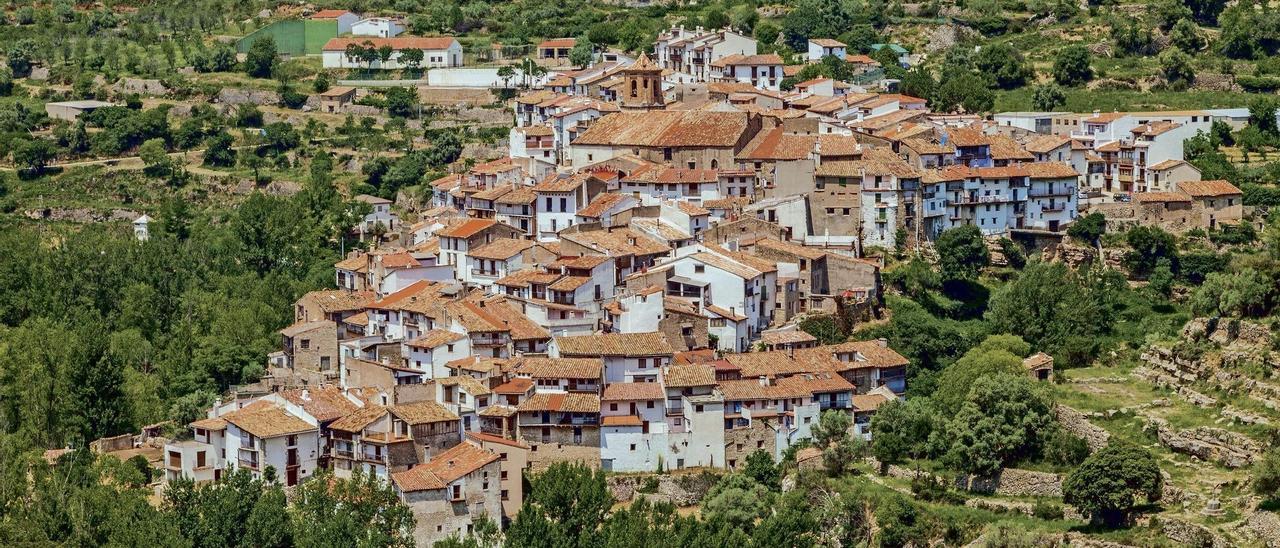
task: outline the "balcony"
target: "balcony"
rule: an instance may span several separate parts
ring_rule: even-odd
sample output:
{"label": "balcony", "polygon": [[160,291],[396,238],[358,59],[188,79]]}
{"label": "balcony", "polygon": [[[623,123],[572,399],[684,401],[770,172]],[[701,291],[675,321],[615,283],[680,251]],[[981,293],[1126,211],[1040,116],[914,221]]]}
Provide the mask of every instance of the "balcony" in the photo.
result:
{"label": "balcony", "polygon": [[1033,189],[1029,191],[1028,196],[1031,198],[1040,198],[1060,196],[1069,196],[1073,194],[1073,191],[1068,187],[1064,187],[1055,189],[1039,190]]}
{"label": "balcony", "polygon": [[1042,207],[1042,212],[1060,212],[1066,209],[1066,203],[1055,203]]}
{"label": "balcony", "polygon": [[350,450],[338,449],[334,449],[334,456],[337,458],[351,459],[354,458],[354,453]]}
{"label": "balcony", "polygon": [[478,268],[472,268],[470,269],[472,277],[477,277],[492,278],[496,279],[502,276],[502,274],[495,270],[484,269]]}

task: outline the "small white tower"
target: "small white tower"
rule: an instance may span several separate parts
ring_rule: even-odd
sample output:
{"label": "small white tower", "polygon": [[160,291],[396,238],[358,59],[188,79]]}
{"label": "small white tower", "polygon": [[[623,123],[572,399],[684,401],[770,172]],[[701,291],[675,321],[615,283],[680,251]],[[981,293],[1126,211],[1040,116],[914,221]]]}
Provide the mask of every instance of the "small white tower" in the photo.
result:
{"label": "small white tower", "polygon": [[147,241],[149,238],[149,231],[148,226],[151,218],[145,214],[132,221],[135,237],[140,241]]}

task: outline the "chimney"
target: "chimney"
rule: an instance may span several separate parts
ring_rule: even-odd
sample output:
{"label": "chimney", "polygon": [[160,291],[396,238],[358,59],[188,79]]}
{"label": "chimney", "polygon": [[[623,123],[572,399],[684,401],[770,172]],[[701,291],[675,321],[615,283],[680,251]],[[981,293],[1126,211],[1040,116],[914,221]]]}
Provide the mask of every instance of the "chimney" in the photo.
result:
{"label": "chimney", "polygon": [[770,385],[770,381],[768,377],[766,376],[762,376],[760,377],[759,378],[759,382],[761,386],[768,386]]}
{"label": "chimney", "polygon": [[786,346],[786,350],[788,357],[793,358],[794,358],[794,345],[788,345]]}
{"label": "chimney", "polygon": [[455,461],[451,459],[446,462],[448,468],[453,468],[455,464]]}
{"label": "chimney", "polygon": [[310,401],[309,390],[305,389],[304,388],[301,392],[301,399],[304,401]]}
{"label": "chimney", "polygon": [[878,338],[877,341],[879,347],[883,348],[887,348],[888,346],[888,342],[886,338]]}

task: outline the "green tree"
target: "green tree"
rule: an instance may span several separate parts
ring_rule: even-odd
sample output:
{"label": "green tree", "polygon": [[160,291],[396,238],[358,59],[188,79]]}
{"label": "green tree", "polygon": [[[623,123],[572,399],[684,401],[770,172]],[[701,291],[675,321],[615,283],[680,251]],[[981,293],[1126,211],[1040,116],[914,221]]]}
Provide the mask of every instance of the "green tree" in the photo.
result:
{"label": "green tree", "polygon": [[1064,86],[1080,86],[1093,78],[1093,71],[1091,67],[1091,56],[1087,48],[1081,45],[1070,45],[1059,51],[1055,58],[1052,70],[1052,75],[1057,83]]}
{"label": "green tree", "polygon": [[1272,447],[1264,454],[1262,458],[1253,464],[1252,471],[1253,492],[1271,501],[1280,500],[1280,449]]}
{"label": "green tree", "polygon": [[390,87],[385,93],[386,108],[391,116],[404,117],[412,117],[416,116],[419,106],[419,98],[415,89],[404,87]]}
{"label": "green tree", "polygon": [[975,225],[967,225],[962,227],[946,230],[937,238],[935,245],[939,258],[939,265],[943,278],[949,280],[976,280],[981,269],[990,264],[990,255],[980,230]]}
{"label": "green tree", "polygon": [[1094,520],[1113,526],[1122,524],[1140,497],[1153,502],[1161,498],[1163,489],[1163,479],[1156,459],[1147,450],[1132,444],[1112,443],[1089,457],[1063,480],[1063,499],[1065,503],[1075,506]]}
{"label": "green tree", "polygon": [[1219,16],[1224,10],[1227,4],[1226,0],[1184,0],[1185,4],[1190,10],[1196,21],[1202,24],[1213,26],[1217,25]]}
{"label": "green tree", "polygon": [[398,58],[398,62],[402,64],[411,71],[416,73],[419,70],[424,59],[424,55],[423,51],[415,48],[402,50]]}
{"label": "green tree", "polygon": [[277,46],[272,36],[263,36],[254,40],[246,54],[244,65],[245,71],[249,76],[259,78],[270,78],[278,62]]}
{"label": "green tree", "polygon": [[860,445],[861,439],[855,439],[850,436],[852,421],[848,413],[832,409],[824,412],[820,415],[818,423],[810,427],[814,446],[823,450],[823,461],[829,473],[834,476],[838,476],[844,473],[857,457],[861,449]]}
{"label": "green tree", "polygon": [[599,526],[604,520],[613,502],[605,484],[604,474],[579,464],[557,463],[530,479],[530,489],[519,512],[507,531],[507,541],[509,546],[545,546],[549,543],[561,546],[591,546],[596,544]]}
{"label": "green tree", "polygon": [[1037,261],[1029,264],[1014,281],[1004,287],[992,297],[986,316],[995,332],[1017,334],[1033,346],[1055,355],[1063,362],[1080,363],[1075,360],[1087,360],[1098,348],[1097,338],[1110,329],[1113,319],[1107,304],[1111,292],[1106,280],[1093,279],[1071,270],[1061,263],[1046,263]]}
{"label": "green tree", "polygon": [[999,374],[1016,375],[1025,371],[1021,360],[1030,354],[1031,346],[1017,336],[1004,334],[988,336],[981,344],[967,352],[954,363],[946,367],[939,376],[937,388],[931,397],[937,402],[943,414],[948,416],[954,414],[966,400],[975,381],[983,376]]}
{"label": "green tree", "polygon": [[18,140],[18,144],[12,148],[12,162],[26,174],[36,176],[41,175],[55,155],[54,146],[46,140],[39,138]]}
{"label": "green tree", "polygon": [[759,449],[748,455],[743,473],[757,482],[776,492],[780,487],[780,475],[771,455],[763,449]]}
{"label": "green tree", "polygon": [[805,548],[814,547],[818,532],[818,524],[805,493],[801,491],[791,491],[783,496],[776,509],[756,526],[752,536],[752,544],[756,546]]}
{"label": "green tree", "polygon": [[1099,239],[1105,232],[1105,228],[1106,218],[1101,212],[1093,212],[1079,218],[1069,226],[1067,232],[1068,236],[1077,241],[1089,245],[1096,245]]}
{"label": "green tree", "polygon": [[1042,436],[1054,425],[1052,396],[1044,385],[1031,380],[1020,370],[1016,375],[1007,373],[979,376],[973,383],[967,399],[947,425],[946,434],[951,443],[943,461],[962,470],[977,474],[993,474],[1002,467],[1037,454],[1043,442]]}
{"label": "green tree", "polygon": [[1250,102],[1248,106],[1249,112],[1249,126],[1254,127],[1265,134],[1274,136],[1280,134],[1280,128],[1277,124],[1276,115],[1277,110],[1280,105],[1280,101],[1267,97],[1257,97]]}
{"label": "green tree", "polygon": [[1195,70],[1192,65],[1192,58],[1184,51],[1175,48],[1166,50],[1159,55],[1158,60],[1162,75],[1170,85],[1186,87],[1195,81]]}
{"label": "green tree", "polygon": [[775,495],[765,486],[760,484],[745,474],[731,473],[722,477],[707,493],[703,500],[702,511],[707,520],[722,521],[739,530],[751,531],[756,521],[768,515]]}
{"label": "green tree", "polygon": [[1041,111],[1054,111],[1065,106],[1067,97],[1064,90],[1058,85],[1052,82],[1040,84],[1033,87],[1032,103],[1034,108]]}
{"label": "green tree", "polygon": [[909,458],[922,458],[929,454],[928,442],[933,432],[941,427],[939,423],[941,414],[932,407],[931,398],[911,398],[905,401],[892,400],[881,405],[873,416],[870,425],[872,435],[870,449],[872,455],[880,462],[886,464],[898,464]]}
{"label": "green tree", "polygon": [[975,67],[982,73],[993,79],[996,86],[1003,89],[1013,89],[1023,86],[1033,75],[1033,71],[1021,53],[1008,43],[997,43],[982,48],[974,58]]}
{"label": "green tree", "polygon": [[1190,302],[1193,311],[1199,314],[1220,316],[1253,317],[1262,316],[1268,308],[1268,303],[1275,290],[1274,283],[1264,274],[1255,270],[1249,269],[1229,273],[1217,272],[1209,274],[1192,295]]}
{"label": "green tree", "polygon": [[594,46],[587,37],[583,36],[578,38],[574,46],[569,53],[569,62],[576,67],[586,67],[592,63],[594,55]]}
{"label": "green tree", "polygon": [[900,89],[904,94],[928,100],[932,100],[937,91],[938,84],[929,70],[922,65],[917,65],[908,70],[901,83]]}
{"label": "green tree", "polygon": [[165,143],[163,139],[155,138],[146,141],[138,148],[138,154],[145,166],[146,174],[156,177],[163,177],[169,175],[171,168],[171,161],[167,152]]}
{"label": "green tree", "polygon": [[1126,240],[1131,249],[1123,257],[1124,264],[1135,277],[1146,278],[1153,271],[1160,259],[1164,259],[1170,262],[1172,269],[1177,270],[1178,252],[1174,236],[1158,227],[1152,226],[1138,226],[1129,230],[1126,234]]}
{"label": "green tree", "polygon": [[1171,43],[1177,48],[1187,53],[1194,53],[1199,51],[1206,46],[1206,41],[1197,25],[1189,19],[1180,19],[1172,28],[1169,35]]}
{"label": "green tree", "polygon": [[224,130],[220,130],[209,137],[205,142],[205,148],[203,156],[203,163],[208,166],[217,167],[227,167],[234,165],[236,154],[233,147],[234,143],[233,137]]}
{"label": "green tree", "polygon": [[299,546],[365,546],[414,547],[413,533],[415,522],[412,512],[399,498],[394,487],[371,474],[358,473],[351,479],[334,478],[325,471],[296,488],[292,515],[294,543]]}

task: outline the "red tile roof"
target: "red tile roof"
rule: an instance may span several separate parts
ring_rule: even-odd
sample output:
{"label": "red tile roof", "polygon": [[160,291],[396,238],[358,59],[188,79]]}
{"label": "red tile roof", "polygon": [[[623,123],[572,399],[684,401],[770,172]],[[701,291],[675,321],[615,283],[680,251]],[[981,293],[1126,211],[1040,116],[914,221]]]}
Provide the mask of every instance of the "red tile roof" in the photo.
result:
{"label": "red tile roof", "polygon": [[345,51],[348,46],[352,44],[366,46],[371,43],[376,49],[386,45],[397,51],[409,49],[432,50],[446,50],[458,41],[452,37],[424,37],[403,36],[394,38],[371,37],[333,38],[326,42],[322,49],[324,51]]}

